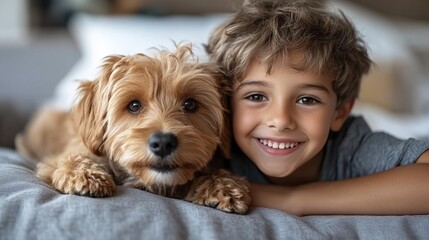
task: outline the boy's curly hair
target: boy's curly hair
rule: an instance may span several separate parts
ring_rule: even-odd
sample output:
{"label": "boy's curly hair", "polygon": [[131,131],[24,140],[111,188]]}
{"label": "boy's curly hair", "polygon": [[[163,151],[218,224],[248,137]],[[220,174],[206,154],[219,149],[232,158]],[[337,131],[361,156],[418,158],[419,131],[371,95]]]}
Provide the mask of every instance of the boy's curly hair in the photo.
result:
{"label": "boy's curly hair", "polygon": [[271,73],[274,64],[287,59],[292,54],[299,59],[291,59],[293,63],[292,67],[298,70],[304,70],[311,69],[332,78],[333,82],[333,88],[337,95],[337,107],[348,101],[358,97],[361,79],[363,75],[369,71],[371,64],[365,45],[351,21],[340,11],[330,11],[323,3],[313,0],[245,0],[241,8],[227,21],[218,27],[212,34],[206,47],[211,59],[217,63],[229,80],[236,81],[241,81],[250,63],[256,59],[267,65],[267,74]]}

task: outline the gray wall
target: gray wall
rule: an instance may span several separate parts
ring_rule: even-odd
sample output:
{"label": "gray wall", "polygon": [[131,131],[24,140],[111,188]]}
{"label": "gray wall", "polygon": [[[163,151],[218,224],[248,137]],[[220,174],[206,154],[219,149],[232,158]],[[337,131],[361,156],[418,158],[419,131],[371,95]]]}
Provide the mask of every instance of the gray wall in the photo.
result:
{"label": "gray wall", "polygon": [[51,32],[41,33],[33,37],[26,43],[0,45],[0,146],[14,148],[13,139],[16,133],[22,130],[26,122],[31,115],[47,98],[51,96],[56,85],[79,58],[80,54],[72,38],[65,32]]}

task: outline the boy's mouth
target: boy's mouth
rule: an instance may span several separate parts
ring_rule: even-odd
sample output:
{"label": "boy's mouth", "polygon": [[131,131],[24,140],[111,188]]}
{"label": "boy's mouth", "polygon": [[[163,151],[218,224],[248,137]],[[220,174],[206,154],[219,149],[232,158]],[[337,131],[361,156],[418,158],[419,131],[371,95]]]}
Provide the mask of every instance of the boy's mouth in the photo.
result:
{"label": "boy's mouth", "polygon": [[264,139],[258,138],[258,141],[262,144],[273,149],[290,149],[295,147],[299,145],[299,142],[279,142],[271,140]]}

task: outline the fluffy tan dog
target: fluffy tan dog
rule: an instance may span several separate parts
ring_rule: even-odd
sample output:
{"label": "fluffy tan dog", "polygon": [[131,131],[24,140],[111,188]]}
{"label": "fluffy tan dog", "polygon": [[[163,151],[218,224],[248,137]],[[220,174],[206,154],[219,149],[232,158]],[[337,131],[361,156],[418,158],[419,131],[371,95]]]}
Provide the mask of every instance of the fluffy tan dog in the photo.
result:
{"label": "fluffy tan dog", "polygon": [[244,214],[248,209],[250,199],[247,182],[221,169],[216,170],[222,157],[228,156],[230,142],[225,109],[226,97],[220,93],[225,91],[220,74],[207,64],[201,64],[194,60],[190,45],[180,45],[174,53],[163,50],[154,58],[141,54],[130,56],[115,55],[106,57],[99,77],[95,80],[81,83],[75,104],[69,113],[47,108],[41,110],[28,125],[25,134],[17,136],[17,150],[26,155],[41,160],[37,169],[37,176],[63,193],[101,197],[112,196],[116,184],[122,184],[165,196],[184,199],[191,202],[216,208],[223,211]]}

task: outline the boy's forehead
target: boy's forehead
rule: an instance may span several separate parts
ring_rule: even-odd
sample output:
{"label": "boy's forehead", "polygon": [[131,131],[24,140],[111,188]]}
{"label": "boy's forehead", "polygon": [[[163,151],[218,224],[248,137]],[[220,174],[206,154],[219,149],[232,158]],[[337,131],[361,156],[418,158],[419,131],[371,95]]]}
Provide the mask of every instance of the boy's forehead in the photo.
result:
{"label": "boy's forehead", "polygon": [[306,61],[305,55],[300,53],[291,53],[279,56],[275,58],[266,58],[256,57],[251,60],[247,66],[241,77],[237,78],[238,82],[242,82],[250,71],[254,70],[253,68],[257,66],[263,66],[265,70],[265,74],[268,75],[272,74],[276,70],[287,68],[297,73],[304,72],[310,72],[322,80],[322,79],[333,82],[333,77],[332,79],[331,74],[326,71],[324,71],[322,67],[315,64],[309,64],[307,59]]}

